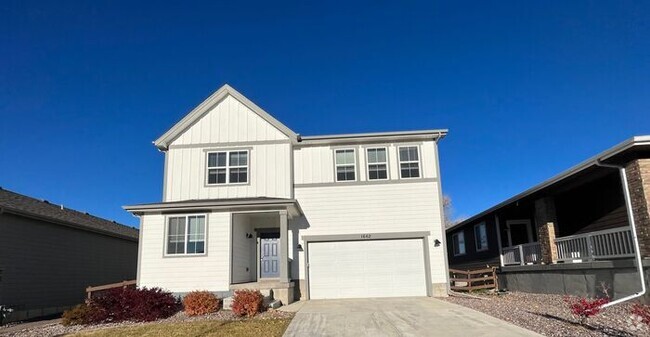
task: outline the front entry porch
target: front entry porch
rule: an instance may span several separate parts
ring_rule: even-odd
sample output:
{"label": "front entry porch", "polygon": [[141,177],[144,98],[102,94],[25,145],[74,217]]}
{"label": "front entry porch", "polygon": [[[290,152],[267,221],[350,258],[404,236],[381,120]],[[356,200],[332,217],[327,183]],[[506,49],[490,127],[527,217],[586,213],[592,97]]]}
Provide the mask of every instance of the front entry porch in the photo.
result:
{"label": "front entry porch", "polygon": [[236,213],[232,213],[231,229],[231,275],[230,290],[248,289],[259,290],[270,300],[279,300],[285,305],[293,302],[294,283],[290,281],[290,263],[288,241],[288,224],[289,212],[284,210],[276,211],[256,211]]}

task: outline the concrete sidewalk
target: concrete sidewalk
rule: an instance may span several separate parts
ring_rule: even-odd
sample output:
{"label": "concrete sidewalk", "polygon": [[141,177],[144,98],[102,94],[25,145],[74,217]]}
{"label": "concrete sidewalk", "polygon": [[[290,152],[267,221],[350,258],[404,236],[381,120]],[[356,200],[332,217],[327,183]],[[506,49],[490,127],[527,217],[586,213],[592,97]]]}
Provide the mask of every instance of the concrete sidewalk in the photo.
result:
{"label": "concrete sidewalk", "polygon": [[353,299],[339,300],[311,300],[292,307],[299,310],[286,331],[283,337],[322,336],[350,336],[357,337],[370,336],[374,337],[385,336],[494,336],[504,337],[527,336],[542,336],[535,333],[471,309],[436,299],[424,297],[412,298]]}

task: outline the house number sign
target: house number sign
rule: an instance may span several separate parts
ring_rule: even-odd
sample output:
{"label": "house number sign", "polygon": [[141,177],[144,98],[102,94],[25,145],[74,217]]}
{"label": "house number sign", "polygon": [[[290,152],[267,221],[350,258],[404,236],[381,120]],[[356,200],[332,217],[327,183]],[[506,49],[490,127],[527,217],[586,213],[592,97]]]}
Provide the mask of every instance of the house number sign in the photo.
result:
{"label": "house number sign", "polygon": [[369,239],[371,238],[371,234],[361,234],[361,239]]}

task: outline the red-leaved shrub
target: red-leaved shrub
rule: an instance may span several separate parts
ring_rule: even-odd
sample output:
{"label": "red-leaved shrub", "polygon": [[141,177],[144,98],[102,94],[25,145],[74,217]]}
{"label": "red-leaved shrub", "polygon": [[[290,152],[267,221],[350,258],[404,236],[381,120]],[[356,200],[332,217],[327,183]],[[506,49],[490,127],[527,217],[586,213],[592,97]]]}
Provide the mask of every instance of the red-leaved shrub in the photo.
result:
{"label": "red-leaved shrub", "polygon": [[243,316],[252,317],[258,313],[262,312],[263,308],[263,301],[264,297],[259,290],[237,290],[234,295],[232,304],[231,308],[232,312],[239,316]]}
{"label": "red-leaved shrub", "polygon": [[648,305],[644,305],[637,303],[635,303],[631,310],[631,314],[638,317],[642,323],[649,327],[650,327],[650,306]]}
{"label": "red-leaved shrub", "polygon": [[212,293],[208,291],[192,291],[186,295],[183,299],[183,304],[185,312],[190,316],[203,315],[211,313],[216,312],[221,309],[222,302],[219,298]]}
{"label": "red-leaved shrub", "polygon": [[609,302],[609,297],[593,299],[581,298],[577,298],[566,296],[563,301],[568,304],[572,314],[576,317],[580,319],[580,323],[583,324],[586,319],[592,316],[594,316],[600,313],[602,306]]}
{"label": "red-leaved shrub", "polygon": [[176,313],[180,308],[180,301],[169,292],[164,291],[159,288],[117,288],[108,290],[99,296],[88,301],[89,311],[89,323],[113,322],[128,321],[152,321],[169,317]]}

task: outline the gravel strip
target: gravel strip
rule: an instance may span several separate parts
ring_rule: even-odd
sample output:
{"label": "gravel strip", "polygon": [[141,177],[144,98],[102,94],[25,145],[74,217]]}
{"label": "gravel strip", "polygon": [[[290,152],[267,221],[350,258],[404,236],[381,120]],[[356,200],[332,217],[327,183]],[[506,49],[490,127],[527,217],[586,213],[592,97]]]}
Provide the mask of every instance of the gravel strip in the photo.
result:
{"label": "gravel strip", "polygon": [[[70,326],[66,327],[59,323],[49,324],[27,329],[7,333],[3,333],[3,328],[0,326],[0,336],[5,337],[49,337],[60,336],[76,332],[110,328],[134,326],[149,324],[176,323],[201,321],[210,320],[220,320],[225,321],[246,320],[247,318],[238,317],[228,310],[221,310],[220,312],[202,316],[187,316],[184,312],[180,312],[166,319],[153,322],[131,322],[109,323],[83,326],[83,325]],[[294,313],[284,312],[270,309],[258,315],[251,319],[257,320],[276,319],[289,318],[293,317]]]}
{"label": "gravel strip", "polygon": [[490,294],[472,295],[480,298],[459,297],[453,296],[442,299],[447,301],[479,311],[546,336],[642,336],[646,337],[650,335],[647,327],[634,321],[629,313],[632,305],[628,303],[614,306],[606,309],[596,316],[588,318],[585,325],[580,325],[579,320],[573,316],[564,300],[562,295],[538,294],[512,292],[500,295]]}

